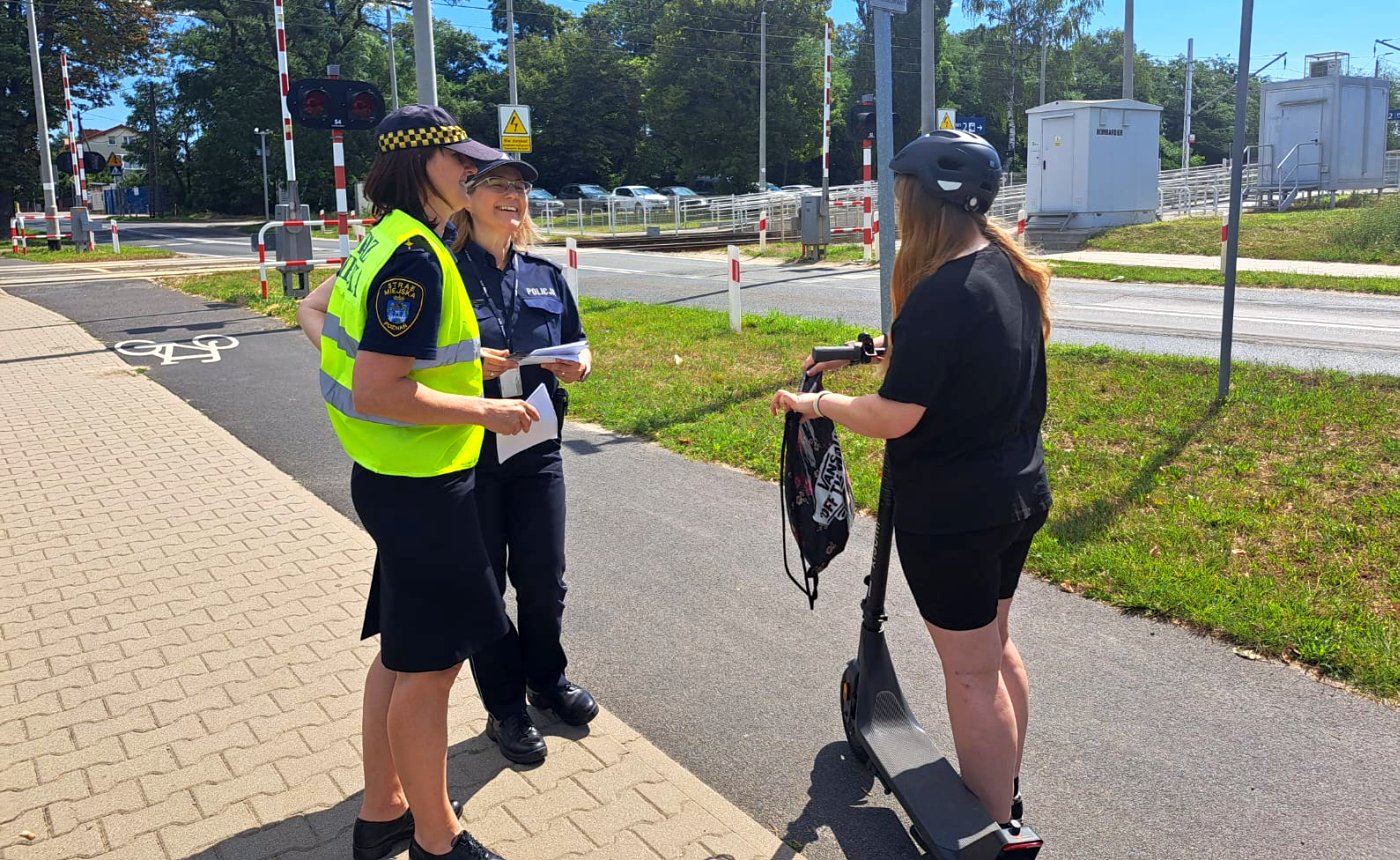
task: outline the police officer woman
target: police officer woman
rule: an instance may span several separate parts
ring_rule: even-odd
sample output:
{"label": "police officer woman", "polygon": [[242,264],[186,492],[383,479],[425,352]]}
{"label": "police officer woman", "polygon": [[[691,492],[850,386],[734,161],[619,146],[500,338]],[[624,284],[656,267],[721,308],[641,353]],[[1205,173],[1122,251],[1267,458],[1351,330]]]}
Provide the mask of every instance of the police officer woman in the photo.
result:
{"label": "police officer woman", "polygon": [[[535,445],[500,463],[494,433],[487,432],[477,473],[477,496],[481,530],[501,595],[509,581],[516,589],[519,627],[512,625],[505,636],[471,657],[471,665],[488,717],[487,732],[507,759],[522,764],[545,759],[548,748],[526,709],[527,688],[531,705],[554,712],[569,725],[584,725],[599,712],[590,692],[568,681],[561,633],[565,599],[565,489],[559,439]],[[478,164],[479,171],[469,183],[466,206],[455,216],[457,261],[480,328],[486,396],[506,400],[528,396],[542,384],[553,399],[562,424],[568,392],[558,384],[583,381],[591,370],[592,355],[585,346],[578,360],[519,366],[507,356],[585,340],[578,309],[558,266],[527,251],[537,237],[528,214],[528,193],[538,173],[530,164],[503,157]]]}
{"label": "police officer woman", "polygon": [[[894,263],[892,294],[895,317],[887,344],[887,372],[878,393],[855,398],[827,391],[803,394],[777,391],[771,410],[827,417],[863,435],[886,439],[894,494],[894,532],[901,565],[942,663],[950,721],[963,780],[999,823],[1019,819],[1019,774],[1028,717],[1028,680],[1021,657],[1009,634],[1009,609],[1033,536],[1043,526],[1052,503],[1040,434],[1046,407],[1045,339],[1050,331],[1047,312],[1048,270],[1030,260],[1008,233],[985,216],[1001,184],[1000,160],[994,148],[981,138],[965,132],[938,131],[918,137],[893,158],[901,246]],[[809,368],[809,373],[832,368],[829,363]]]}
{"label": "police officer woman", "polygon": [[462,662],[505,635],[510,626],[478,530],[462,526],[477,519],[474,472],[485,431],[512,434],[528,429],[540,414],[523,401],[483,397],[478,324],[454,260],[440,238],[451,214],[466,204],[466,181],[477,171],[474,158],[491,157],[495,150],[471,140],[444,109],[414,104],[391,113],[377,128],[378,155],[365,182],[379,222],[339,270],[330,289],[318,288],[299,309],[299,321],[321,351],[321,387],[333,428],[352,461],[352,501],[377,550],[362,636],[380,635],[380,649],[367,674],[362,722],[365,791],[352,839],[355,860],[380,860],[409,845],[409,858],[500,859],[463,830],[446,793],[447,699]]}

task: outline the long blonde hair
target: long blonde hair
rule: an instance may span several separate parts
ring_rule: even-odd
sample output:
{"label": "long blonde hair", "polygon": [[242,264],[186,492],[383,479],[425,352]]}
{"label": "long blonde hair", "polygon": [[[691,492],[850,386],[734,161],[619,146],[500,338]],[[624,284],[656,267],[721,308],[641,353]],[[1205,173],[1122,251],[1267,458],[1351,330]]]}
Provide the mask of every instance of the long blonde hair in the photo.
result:
{"label": "long blonde hair", "polygon": [[1049,268],[1031,259],[1008,231],[990,220],[982,212],[968,213],[961,206],[927,194],[914,176],[900,175],[895,182],[900,246],[895,259],[891,280],[892,308],[896,317],[915,286],[923,279],[933,274],[964,250],[973,236],[979,234],[1006,254],[1015,273],[1033,289],[1039,300],[1043,334],[1048,339],[1051,328],[1048,306],[1048,294],[1051,275]]}

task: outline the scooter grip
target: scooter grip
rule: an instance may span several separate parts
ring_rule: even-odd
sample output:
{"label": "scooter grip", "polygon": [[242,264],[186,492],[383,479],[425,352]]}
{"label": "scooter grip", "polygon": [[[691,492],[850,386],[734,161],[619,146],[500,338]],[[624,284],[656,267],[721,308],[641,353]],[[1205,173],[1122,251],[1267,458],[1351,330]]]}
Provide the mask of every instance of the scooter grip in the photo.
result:
{"label": "scooter grip", "polygon": [[814,347],[812,351],[813,362],[818,364],[831,361],[843,361],[849,363],[860,363],[864,356],[864,349],[861,345],[844,346],[824,346]]}

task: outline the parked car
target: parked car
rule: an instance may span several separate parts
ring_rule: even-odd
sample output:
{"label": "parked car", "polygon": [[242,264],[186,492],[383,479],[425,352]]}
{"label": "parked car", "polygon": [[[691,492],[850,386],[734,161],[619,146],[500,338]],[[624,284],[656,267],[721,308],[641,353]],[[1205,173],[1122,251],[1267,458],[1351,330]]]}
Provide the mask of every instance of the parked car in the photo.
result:
{"label": "parked car", "polygon": [[619,211],[628,211],[635,212],[668,209],[670,205],[670,199],[648,186],[642,185],[627,185],[614,188],[613,195],[618,199],[616,204]]}
{"label": "parked car", "polygon": [[565,210],[565,204],[549,191],[541,188],[535,188],[528,192],[529,208],[531,216],[538,217],[547,213],[553,216],[557,216]]}
{"label": "parked car", "polygon": [[596,184],[580,183],[563,185],[557,196],[559,200],[564,201],[567,209],[573,210],[577,207],[581,207],[585,213],[606,212],[614,198],[602,187]]}
{"label": "parked car", "polygon": [[783,189],[773,183],[769,182],[764,185],[760,185],[760,183],[753,183],[750,187],[752,193],[780,193]]}
{"label": "parked car", "polygon": [[660,188],[659,192],[668,198],[677,200],[684,210],[689,210],[702,207],[707,203],[707,199],[687,186],[673,185]]}

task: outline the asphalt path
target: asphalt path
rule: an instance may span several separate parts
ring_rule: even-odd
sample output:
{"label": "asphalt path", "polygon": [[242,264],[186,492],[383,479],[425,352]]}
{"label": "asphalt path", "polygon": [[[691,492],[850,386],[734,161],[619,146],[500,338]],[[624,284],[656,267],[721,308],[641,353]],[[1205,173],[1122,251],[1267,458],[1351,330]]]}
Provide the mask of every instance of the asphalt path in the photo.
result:
{"label": "asphalt path", "polygon": [[[797,843],[815,860],[917,857],[893,803],[847,755],[837,712],[838,675],[855,648],[863,576],[874,529],[858,520],[848,549],[823,576],[822,596],[814,612],[782,574],[777,487],[732,470],[691,462],[647,443],[570,424],[565,430],[570,512],[570,607],[566,633],[572,677],[593,689],[607,707],[760,822]],[[1172,626],[1129,616],[1031,579],[1021,588],[1013,625],[1033,677],[1033,720],[1023,779],[1029,820],[1048,840],[1045,858],[1400,858],[1389,823],[1400,754],[1400,711],[1326,685],[1278,663],[1240,659],[1231,648]],[[348,515],[348,463],[336,447],[315,388],[315,353],[300,333],[232,306],[208,302],[135,280],[70,286],[54,283],[6,289],[75,320],[106,345],[137,339],[178,344],[212,334],[238,338],[215,362],[123,356]],[[896,570],[891,590],[889,640],[908,697],[938,745],[951,750],[933,652]]]}
{"label": "asphalt path", "polygon": [[[1236,290],[1232,359],[1306,369],[1334,369],[1348,372],[1400,374],[1400,297],[1322,291],[1248,288]],[[1213,287],[1107,283],[1056,278],[1051,290],[1052,341],[1063,343],[1106,346],[1131,351],[1218,359],[1224,290]],[[728,268],[725,259],[580,249],[580,291],[599,298],[728,309]],[[785,266],[749,263],[743,267],[742,306],[744,313],[778,312],[800,316],[837,319],[878,331],[880,326],[878,273],[847,265]],[[551,248],[541,253],[562,264],[564,253]]]}

